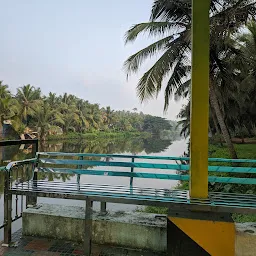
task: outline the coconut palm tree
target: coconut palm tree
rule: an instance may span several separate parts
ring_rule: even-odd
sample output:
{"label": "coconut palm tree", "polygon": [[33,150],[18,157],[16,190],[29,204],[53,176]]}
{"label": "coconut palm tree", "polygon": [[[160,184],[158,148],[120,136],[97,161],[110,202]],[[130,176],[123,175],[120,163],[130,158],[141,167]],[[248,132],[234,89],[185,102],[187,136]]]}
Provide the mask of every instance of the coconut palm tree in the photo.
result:
{"label": "coconut palm tree", "polygon": [[35,87],[28,84],[29,85],[25,85],[22,87],[18,88],[17,92],[16,97],[19,102],[21,106],[20,114],[26,126],[28,125],[28,116],[33,114],[33,110],[36,106],[36,105],[40,103],[41,92],[39,88],[35,88]]}
{"label": "coconut palm tree", "polygon": [[[190,84],[190,73],[191,69],[190,64],[191,40],[191,1],[187,0],[155,0],[152,7],[150,21],[148,22],[137,24],[127,31],[125,38],[126,43],[134,41],[141,33],[147,33],[152,37],[156,37],[158,40],[147,47],[134,54],[127,59],[124,65],[128,75],[138,71],[144,61],[156,55],[161,55],[150,69],[141,77],[137,86],[137,92],[141,101],[157,96],[161,90],[164,90],[165,98],[164,110],[168,108],[170,97],[187,89]],[[216,87],[220,84],[216,84],[216,75],[223,78],[227,78],[230,73],[226,68],[221,58],[225,52],[226,42],[230,35],[247,22],[252,16],[255,17],[256,11],[255,1],[247,0],[212,0],[210,8],[210,25],[211,33],[210,56],[210,98],[211,104],[215,112],[224,138],[230,151],[231,157],[236,158],[236,153],[231,140],[230,135],[220,108],[220,104],[216,92]]]}
{"label": "coconut palm tree", "polygon": [[114,114],[114,110],[111,110],[110,106],[107,107],[107,108],[103,110],[103,122],[108,126],[106,127],[111,128],[113,124]]}
{"label": "coconut palm tree", "polygon": [[89,104],[87,109],[85,110],[86,112],[84,115],[89,124],[89,126],[93,129],[97,130],[99,129],[102,122],[102,116],[99,108],[99,104]]}
{"label": "coconut palm tree", "polygon": [[11,97],[11,94],[9,90],[8,85],[4,85],[2,80],[1,82],[0,80],[0,99],[8,97]]}
{"label": "coconut palm tree", "polygon": [[52,109],[47,101],[43,101],[42,103],[36,106],[35,107],[33,110],[33,118],[35,119],[37,128],[38,128],[40,136],[40,140],[45,141],[48,133],[51,128],[52,127],[56,125],[60,125],[64,124],[64,122],[61,115],[60,114],[56,109]]}
{"label": "coconut palm tree", "polygon": [[241,75],[242,77],[242,81],[240,87],[240,94],[238,97],[238,101],[240,106],[239,110],[241,113],[241,119],[237,121],[241,124],[246,127],[251,134],[256,125],[256,104],[255,100],[256,96],[256,85],[255,87],[256,81],[256,22],[254,21],[250,23],[247,25],[248,32],[243,34],[243,35],[238,37],[238,40],[243,59],[242,64],[242,71]]}

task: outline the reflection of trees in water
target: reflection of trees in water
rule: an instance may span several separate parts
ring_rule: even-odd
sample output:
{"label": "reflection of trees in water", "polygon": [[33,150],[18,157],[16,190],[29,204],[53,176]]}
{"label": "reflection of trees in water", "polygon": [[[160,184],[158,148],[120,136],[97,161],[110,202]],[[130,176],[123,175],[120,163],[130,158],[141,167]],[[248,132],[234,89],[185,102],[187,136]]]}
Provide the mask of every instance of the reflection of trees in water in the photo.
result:
{"label": "reflection of trees in water", "polygon": [[170,140],[162,140],[158,137],[154,137],[149,139],[144,140],[144,143],[145,151],[147,154],[152,153],[158,153],[163,151],[167,149],[172,143],[172,141]]}
{"label": "reflection of trees in water", "polygon": [[[84,140],[73,140],[65,141],[61,143],[59,141],[55,142],[51,142],[45,146],[45,151],[56,151],[69,152],[92,153],[104,154],[125,153],[129,153],[136,154],[144,151],[147,153],[158,153],[165,150],[173,143],[169,140],[162,140],[156,137],[152,138],[145,139],[143,138],[135,138],[113,139],[106,139]],[[59,146],[53,146],[57,144]]]}
{"label": "reflection of trees in water", "polygon": [[[15,184],[18,184],[32,179],[32,165],[26,165],[22,166],[14,167],[11,173],[11,182],[15,187]],[[39,172],[38,175],[38,180],[46,180],[51,181],[56,180],[60,180],[64,182],[71,179],[70,178],[75,175],[70,174],[60,173],[43,172]],[[0,198],[2,193],[3,195],[4,189],[4,184],[5,174],[4,172],[0,172]]]}
{"label": "reflection of trees in water", "polygon": [[[160,138],[156,137],[144,139],[145,138],[136,138],[110,139],[79,140],[71,140],[63,141],[59,140],[46,142],[40,145],[39,150],[41,151],[64,152],[96,153],[101,154],[128,153],[133,154],[137,154],[143,151],[147,153],[158,153],[165,150],[173,143],[169,140],[161,140]],[[32,145],[26,145],[24,148],[17,145],[13,146],[7,146],[2,148],[0,155],[0,165],[3,166],[7,164],[5,161],[10,161],[22,160],[34,157],[33,150],[29,147]]]}
{"label": "reflection of trees in water", "polygon": [[[139,138],[108,139],[81,140],[55,141],[50,141],[40,145],[40,151],[65,152],[95,153],[100,154],[120,154],[118,153],[136,154],[140,153],[144,151],[148,154],[151,153],[157,153],[161,152],[165,150],[170,146],[172,142],[168,140],[162,140],[156,137],[146,139],[137,137]],[[22,160],[34,157],[32,150],[28,151],[26,146],[25,148],[21,148],[18,144],[14,146],[7,146],[2,148],[0,158],[0,166],[8,165],[7,164],[6,160],[16,161],[17,160]],[[40,172],[38,175],[38,179],[59,180],[65,181],[70,179],[73,175],[68,174],[50,173],[44,173]],[[16,170],[14,170],[13,177],[17,177],[21,179],[22,174],[26,179],[29,178],[24,176],[27,175],[21,167]],[[0,171],[0,193],[4,192],[3,191],[4,181],[4,173]],[[100,160],[100,157],[91,157],[88,159],[96,160]],[[32,171],[30,170],[28,175],[32,176]],[[68,168],[73,166],[66,165],[67,169]],[[84,167],[82,168],[89,168],[90,166]]]}

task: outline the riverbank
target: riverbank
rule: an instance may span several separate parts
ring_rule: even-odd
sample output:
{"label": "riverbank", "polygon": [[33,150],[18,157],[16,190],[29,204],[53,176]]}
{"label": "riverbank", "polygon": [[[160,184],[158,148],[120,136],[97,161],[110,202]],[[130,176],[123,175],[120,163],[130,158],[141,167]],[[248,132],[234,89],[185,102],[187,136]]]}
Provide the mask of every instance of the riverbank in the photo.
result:
{"label": "riverbank", "polygon": [[[256,159],[256,144],[236,144],[235,146],[234,144],[238,157],[238,158],[247,159]],[[209,157],[212,158],[230,158],[228,148],[224,145],[210,143],[209,146]],[[238,223],[251,222],[256,222],[256,214],[244,215],[246,214],[233,214],[232,217],[234,221]],[[144,209],[138,211],[142,211],[148,213],[167,214],[168,211],[167,208],[162,208],[149,206]],[[187,182],[183,182],[175,188],[182,189],[189,189],[189,183]]]}
{"label": "riverbank", "polygon": [[81,133],[71,133],[59,135],[50,135],[47,137],[47,141],[56,140],[61,140],[66,139],[64,140],[73,139],[89,139],[108,138],[129,138],[138,137],[149,138],[152,136],[151,133],[145,132],[106,132],[102,131],[102,132]]}

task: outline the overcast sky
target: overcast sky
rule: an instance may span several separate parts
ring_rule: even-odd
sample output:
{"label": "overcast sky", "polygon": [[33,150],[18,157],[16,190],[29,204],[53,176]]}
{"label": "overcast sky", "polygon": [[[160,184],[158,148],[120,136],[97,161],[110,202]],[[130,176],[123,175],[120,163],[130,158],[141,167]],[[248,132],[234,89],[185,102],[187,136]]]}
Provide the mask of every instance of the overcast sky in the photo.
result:
{"label": "overcast sky", "polygon": [[[0,46],[0,79],[10,86],[13,93],[17,87],[28,84],[41,88],[43,93],[47,95],[50,91],[60,94],[65,92],[74,94],[93,103],[98,103],[102,106],[110,106],[115,109],[121,109],[130,110],[136,107],[146,113],[163,116],[163,98],[161,94],[158,99],[141,105],[136,95],[136,85],[139,77],[150,64],[146,65],[138,75],[133,76],[127,82],[123,67],[123,63],[128,56],[150,43],[147,37],[142,37],[133,44],[124,45],[124,34],[132,25],[141,22],[148,21],[153,0],[100,0],[94,1],[86,0],[0,0],[1,19],[0,26],[1,35]],[[169,119],[175,119],[183,102],[174,102],[170,104],[169,110],[165,117]]]}

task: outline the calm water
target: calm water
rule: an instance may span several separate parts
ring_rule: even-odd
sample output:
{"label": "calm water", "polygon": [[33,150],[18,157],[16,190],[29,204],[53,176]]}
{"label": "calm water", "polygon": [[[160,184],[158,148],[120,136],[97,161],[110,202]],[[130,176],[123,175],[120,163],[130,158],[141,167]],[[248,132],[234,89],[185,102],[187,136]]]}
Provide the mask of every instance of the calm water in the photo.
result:
{"label": "calm water", "polygon": [[[115,139],[78,140],[60,141],[62,140],[48,142],[40,146],[39,151],[66,152],[103,153],[133,154],[142,155],[167,156],[182,156],[187,148],[187,141],[183,140],[177,140],[173,141],[169,140],[163,140],[155,137],[146,139],[142,138],[130,139]],[[0,166],[6,165],[9,161],[20,160],[33,157],[33,150],[32,145],[20,146],[16,146],[0,147]],[[110,184],[129,185],[129,178],[117,177],[106,177],[81,175],[81,183]],[[161,180],[157,181],[150,179],[144,179],[134,178],[134,186],[144,187],[167,188],[167,189],[177,185],[177,181],[171,181]],[[55,204],[76,205],[80,206],[85,204],[82,201],[43,198],[38,198],[38,203],[48,203]],[[131,205],[111,204],[107,204],[107,209],[116,210],[129,211],[136,210],[137,206]],[[0,172],[0,225],[2,224],[3,218],[3,176]],[[54,179],[76,181],[76,176],[63,176],[61,177],[54,177]],[[21,227],[21,220],[13,222],[13,232]],[[154,172],[158,170],[150,170],[136,168],[135,170],[138,171]],[[0,229],[0,240],[2,240],[3,233]],[[162,173],[170,173],[170,171],[159,170]],[[99,204],[95,203],[94,209],[99,208]],[[158,162],[155,160],[148,160],[148,162]],[[110,167],[99,167],[102,170]],[[119,169],[117,166],[115,169]]]}

